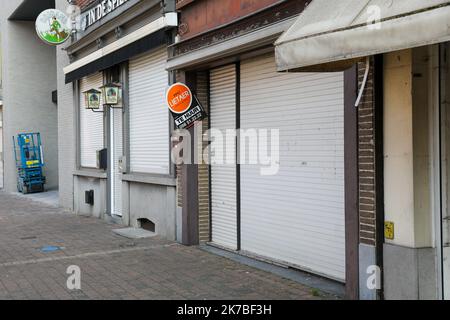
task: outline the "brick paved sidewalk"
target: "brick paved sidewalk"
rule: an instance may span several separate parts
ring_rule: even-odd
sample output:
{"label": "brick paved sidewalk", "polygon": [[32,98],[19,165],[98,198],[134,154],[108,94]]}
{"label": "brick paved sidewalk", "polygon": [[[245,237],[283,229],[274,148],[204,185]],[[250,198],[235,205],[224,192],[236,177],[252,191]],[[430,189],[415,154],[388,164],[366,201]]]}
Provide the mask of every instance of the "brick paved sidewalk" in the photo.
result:
{"label": "brick paved sidewalk", "polygon": [[[0,299],[244,299],[319,299],[316,291],[289,280],[238,263],[209,253],[195,247],[186,247],[159,239],[130,240],[114,234],[110,231],[119,227],[94,218],[78,216],[63,210],[26,199],[0,192]],[[67,268],[72,265],[81,267],[81,290],[71,291],[66,288]],[[55,246],[63,249],[59,251],[46,253],[40,251],[45,246]],[[321,298],[332,298],[323,294]]]}

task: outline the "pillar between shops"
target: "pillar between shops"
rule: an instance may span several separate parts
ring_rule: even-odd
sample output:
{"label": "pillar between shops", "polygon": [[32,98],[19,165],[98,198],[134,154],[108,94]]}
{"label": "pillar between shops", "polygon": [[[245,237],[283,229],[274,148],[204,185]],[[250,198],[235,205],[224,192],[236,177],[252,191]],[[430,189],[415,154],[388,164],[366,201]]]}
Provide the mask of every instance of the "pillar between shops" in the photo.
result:
{"label": "pillar between shops", "polygon": [[431,169],[432,155],[430,145],[432,130],[430,118],[433,103],[433,51],[431,46],[385,54],[384,61],[384,148],[385,221],[394,223],[394,239],[385,239],[384,250],[384,291],[386,299],[436,299],[436,251],[433,242],[433,212],[431,187],[432,181]]}
{"label": "pillar between shops", "polygon": [[[192,127],[188,130],[191,137],[190,141],[191,149],[190,155],[191,159],[191,164],[183,164],[181,171],[182,207],[182,217],[181,221],[182,225],[181,232],[181,243],[186,246],[199,245],[199,229],[198,212],[199,208],[198,195],[198,166],[194,161],[196,146],[196,142],[194,138],[194,127]],[[196,72],[186,72],[182,71],[177,74],[177,82],[182,82],[189,86],[192,92],[196,92]]]}

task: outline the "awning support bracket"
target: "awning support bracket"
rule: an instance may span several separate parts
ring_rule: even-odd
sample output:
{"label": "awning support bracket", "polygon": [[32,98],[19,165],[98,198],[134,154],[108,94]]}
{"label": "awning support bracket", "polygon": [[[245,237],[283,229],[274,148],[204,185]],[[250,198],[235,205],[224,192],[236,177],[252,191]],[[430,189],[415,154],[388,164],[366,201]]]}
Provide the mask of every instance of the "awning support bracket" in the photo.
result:
{"label": "awning support bracket", "polygon": [[357,99],[355,103],[355,107],[358,107],[361,101],[367,82],[370,69],[370,58],[368,55],[366,58],[366,67],[364,76],[363,81],[361,85]]}

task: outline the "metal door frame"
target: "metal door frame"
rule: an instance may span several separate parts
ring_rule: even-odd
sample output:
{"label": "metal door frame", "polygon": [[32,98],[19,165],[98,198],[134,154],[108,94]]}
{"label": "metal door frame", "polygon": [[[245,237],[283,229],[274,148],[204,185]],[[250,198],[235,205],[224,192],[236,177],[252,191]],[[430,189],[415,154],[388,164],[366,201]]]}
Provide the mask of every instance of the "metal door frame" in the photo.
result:
{"label": "metal door frame", "polygon": [[[115,144],[114,137],[114,117],[112,113],[122,111],[122,117],[120,118],[122,122],[122,132],[121,136],[123,141],[123,132],[124,124],[123,109],[117,109],[109,108],[106,112],[106,130],[108,154],[108,161],[107,177],[108,181],[107,186],[107,209],[110,216],[122,218],[123,214],[121,213],[120,215],[116,214],[115,205],[115,197],[120,196],[123,200],[122,194],[118,195],[115,194],[115,179],[114,164],[116,159],[114,157],[114,148]],[[105,83],[113,82],[119,80],[123,83],[123,68],[119,65],[105,71]],[[114,71],[118,71],[118,79],[114,79]],[[124,144],[122,141],[122,157],[124,153]]]}

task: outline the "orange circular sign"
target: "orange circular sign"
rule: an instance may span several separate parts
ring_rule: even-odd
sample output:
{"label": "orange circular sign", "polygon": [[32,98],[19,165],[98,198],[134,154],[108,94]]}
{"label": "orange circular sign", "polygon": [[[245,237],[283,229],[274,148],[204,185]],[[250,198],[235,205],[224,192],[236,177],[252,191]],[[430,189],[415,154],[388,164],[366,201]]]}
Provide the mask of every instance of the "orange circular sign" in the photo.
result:
{"label": "orange circular sign", "polygon": [[180,83],[176,83],[169,88],[166,95],[167,101],[168,106],[171,111],[177,114],[181,114],[187,112],[190,108],[192,104],[193,99],[191,91],[187,85]]}

